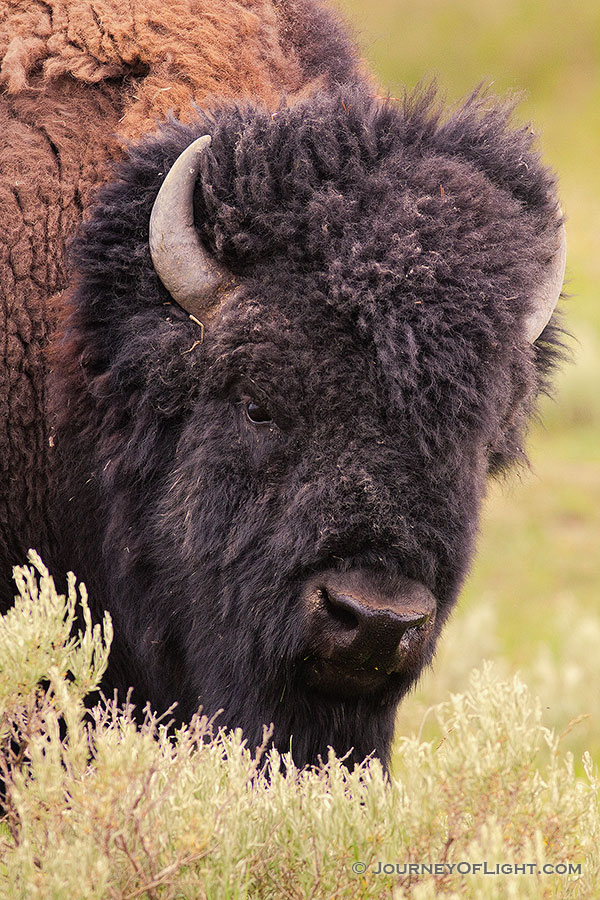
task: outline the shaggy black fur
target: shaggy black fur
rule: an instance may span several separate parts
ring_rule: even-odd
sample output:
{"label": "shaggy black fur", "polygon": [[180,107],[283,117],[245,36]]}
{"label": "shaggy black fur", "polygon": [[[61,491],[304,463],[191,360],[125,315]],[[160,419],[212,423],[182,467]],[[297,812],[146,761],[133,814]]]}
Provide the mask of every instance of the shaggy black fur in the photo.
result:
{"label": "shaggy black fur", "polygon": [[[132,150],[113,184],[105,188],[72,249],[80,280],[60,351],[64,362],[52,386],[61,495],[57,500],[58,568],[71,568],[87,581],[93,601],[110,609],[117,632],[106,687],[135,687],[135,696],[161,710],[176,700],[184,720],[201,704],[209,714],[223,708],[222,722],[242,728],[250,743],[260,742],[262,723],[275,722],[275,746],[292,751],[298,764],[313,763],[329,744],[355,761],[374,751],[387,760],[397,703],[427,664],[472,558],[485,479],[522,458],[523,428],[557,355],[559,330],[551,323],[533,348],[522,336],[522,323],[556,228],[554,182],[533,151],[530,130],[511,130],[506,109],[474,98],[444,121],[432,91],[396,105],[347,89],[270,114],[258,108],[223,108],[189,128],[173,122]],[[314,574],[333,568],[370,570],[374,578],[407,576],[426,585],[438,601],[435,633],[403,672],[369,698],[336,700],[305,688],[302,661],[310,650],[299,600],[303,586]],[[206,246],[240,278],[240,285],[199,344],[199,327],[168,298],[151,265],[147,236],[150,211],[165,172],[190,141],[206,132],[214,136],[195,193],[196,222]],[[275,424],[256,428],[243,414],[247,399],[254,399],[271,412]]]}

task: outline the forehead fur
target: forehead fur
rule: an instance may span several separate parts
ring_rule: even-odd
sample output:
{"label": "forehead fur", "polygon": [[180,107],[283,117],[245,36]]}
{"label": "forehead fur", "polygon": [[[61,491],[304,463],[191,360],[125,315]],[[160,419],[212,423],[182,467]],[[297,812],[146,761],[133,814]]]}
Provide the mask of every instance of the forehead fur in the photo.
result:
{"label": "forehead fur", "polygon": [[529,307],[531,288],[541,277],[554,240],[555,190],[552,176],[540,163],[528,128],[514,130],[509,124],[510,110],[501,106],[488,106],[476,96],[446,120],[432,91],[393,105],[360,93],[346,92],[314,98],[273,114],[259,109],[224,108],[202,126],[214,136],[196,193],[196,220],[206,244],[240,275],[267,261],[271,272],[276,274],[278,258],[286,275],[310,273],[342,316],[364,318],[383,310],[419,321],[472,322],[498,339],[515,336]]}
{"label": "forehead fur", "polygon": [[[358,224],[373,210],[391,200],[396,212],[408,202],[402,193],[413,193],[421,205],[433,187],[437,195],[458,194],[468,203],[469,193],[476,197],[484,181],[515,201],[528,214],[544,222],[555,203],[553,177],[542,165],[533,146],[533,134],[528,127],[514,130],[510,123],[511,105],[489,104],[475,93],[454,115],[445,116],[433,89],[406,99],[402,104],[383,102],[361,91],[347,91],[317,96],[274,113],[255,107],[217,109],[213,121],[205,120],[201,125],[214,136],[203,174],[198,211],[218,249],[232,260],[243,262],[277,250],[305,259],[307,254],[318,256],[345,226]],[[313,236],[319,224],[328,226],[318,241]],[[417,218],[427,215],[428,209],[419,208]],[[296,237],[297,254],[288,240]],[[325,217],[322,223],[315,219],[315,213]],[[482,213],[489,220],[489,208]]]}
{"label": "forehead fur", "polygon": [[522,328],[534,285],[540,280],[554,240],[556,199],[553,177],[538,159],[530,128],[514,129],[510,123],[511,107],[490,104],[475,94],[460,110],[444,118],[433,90],[408,99],[401,105],[381,102],[359,91],[318,97],[276,113],[232,108],[219,111],[210,127],[213,138],[196,195],[196,219],[206,243],[237,272],[257,278],[265,320],[271,308],[276,322],[288,318],[321,332],[355,333],[359,344],[375,348],[375,358],[398,404],[422,405],[425,392],[433,408],[449,404],[461,409],[462,421],[485,420],[493,431],[510,406],[536,390],[538,378]]}
{"label": "forehead fur", "polygon": [[[558,355],[559,332],[552,322],[533,348],[523,338],[522,322],[529,309],[531,290],[541,277],[555,239],[555,184],[533,147],[530,128],[513,129],[508,108],[474,96],[454,114],[444,117],[433,91],[407,98],[403,104],[379,101],[364,91],[345,89],[334,94],[319,95],[273,113],[259,107],[226,106],[206,115],[200,109],[193,127],[172,121],[132,150],[115,183],[102,191],[93,215],[74,245],[74,258],[84,283],[101,293],[108,335],[120,328],[119,344],[132,340],[127,323],[137,307],[150,317],[166,300],[150,264],[146,229],[151,207],[167,169],[194,138],[209,132],[213,140],[203,159],[194,197],[195,222],[207,247],[239,277],[246,297],[260,308],[259,323],[297,335],[303,330],[321,335],[336,359],[350,339],[374,360],[389,396],[419,416],[430,435],[438,432],[439,411],[459,442],[461,430],[482,422],[491,439],[491,468],[501,467],[522,454],[522,431],[534,398]],[[241,308],[237,327],[229,316],[230,336],[250,321]],[[106,340],[97,329],[99,305],[90,304],[96,328],[93,343]],[[80,307],[80,326],[88,314]]]}

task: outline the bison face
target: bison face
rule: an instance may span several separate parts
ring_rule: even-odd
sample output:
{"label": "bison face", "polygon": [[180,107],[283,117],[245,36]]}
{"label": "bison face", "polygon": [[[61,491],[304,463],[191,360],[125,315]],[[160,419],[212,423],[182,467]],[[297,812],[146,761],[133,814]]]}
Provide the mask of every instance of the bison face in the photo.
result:
{"label": "bison face", "polygon": [[[485,470],[485,450],[479,445],[478,459],[472,460],[473,444],[446,469],[447,484],[441,496],[436,484],[440,473],[415,454],[410,435],[410,413],[393,402],[368,347],[355,338],[341,319],[328,329],[305,314],[289,321],[286,337],[281,330],[284,314],[238,296],[205,340],[200,394],[182,432],[175,460],[146,528],[152,528],[152,552],[163,590],[182,601],[174,618],[188,686],[174,692],[193,711],[200,700],[210,711],[223,706],[229,721],[242,725],[255,738],[257,723],[275,721],[279,746],[286,747],[292,732],[299,760],[307,760],[302,742],[310,733],[312,753],[325,750],[312,736],[311,718],[345,715],[352,719],[351,730],[336,747],[348,752],[367,721],[396,702],[431,657],[436,636],[457,591],[469,552]],[[308,285],[294,296],[307,297]]]}
{"label": "bison face", "polygon": [[[529,152],[527,134],[509,132],[501,115],[472,108],[442,127],[423,101],[403,110],[354,94],[314,99],[273,116],[258,110],[222,110],[193,129],[173,125],[132,152],[116,183],[105,190],[75,245],[74,256],[80,278],[62,348],[68,364],[54,379],[57,461],[64,495],[57,503],[57,558],[86,578],[98,612],[107,606],[115,619],[116,639],[107,683],[163,709],[176,700],[181,719],[201,706],[257,742],[264,723],[274,722],[274,743],[301,764],[314,762],[330,745],[353,760],[389,753],[395,707],[428,662],[470,563],[486,476],[519,456],[525,418],[552,360],[550,337],[533,351],[524,327],[557,234],[551,180]],[[157,280],[146,242],[148,219],[165,172],[191,140],[209,129],[214,134],[194,185],[194,240],[215,261],[194,271],[194,315],[174,287],[176,305]]]}

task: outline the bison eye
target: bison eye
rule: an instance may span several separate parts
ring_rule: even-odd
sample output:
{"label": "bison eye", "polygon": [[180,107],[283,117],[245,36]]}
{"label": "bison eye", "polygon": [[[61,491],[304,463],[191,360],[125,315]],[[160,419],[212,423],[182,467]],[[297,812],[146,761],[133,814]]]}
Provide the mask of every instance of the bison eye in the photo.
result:
{"label": "bison eye", "polygon": [[252,424],[261,425],[272,424],[273,420],[271,414],[260,404],[252,400],[251,400],[246,403],[246,414],[248,419]]}

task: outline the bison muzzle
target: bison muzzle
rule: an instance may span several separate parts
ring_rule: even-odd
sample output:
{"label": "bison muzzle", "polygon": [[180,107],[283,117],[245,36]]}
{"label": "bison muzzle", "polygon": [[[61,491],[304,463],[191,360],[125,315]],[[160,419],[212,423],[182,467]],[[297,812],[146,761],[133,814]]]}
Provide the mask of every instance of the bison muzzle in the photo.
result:
{"label": "bison muzzle", "polygon": [[342,697],[373,693],[382,688],[390,678],[407,668],[410,658],[423,653],[423,645],[432,631],[436,606],[435,599],[425,586],[405,578],[395,579],[392,585],[389,578],[377,580],[372,573],[349,571],[342,576],[335,569],[310,580],[303,593],[309,636],[309,645],[315,649],[305,661],[307,683],[311,688]]}

